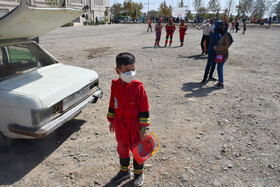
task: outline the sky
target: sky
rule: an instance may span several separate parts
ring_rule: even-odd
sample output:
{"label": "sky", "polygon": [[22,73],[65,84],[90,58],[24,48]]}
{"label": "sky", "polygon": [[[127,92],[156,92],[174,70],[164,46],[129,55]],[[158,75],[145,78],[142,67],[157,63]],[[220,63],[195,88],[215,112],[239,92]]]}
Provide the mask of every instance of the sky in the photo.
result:
{"label": "sky", "polygon": [[[149,10],[158,10],[159,6],[165,0],[133,0],[133,2],[137,2],[140,3],[141,1],[144,7],[142,10],[142,12],[147,12],[148,10],[148,1],[149,3]],[[166,2],[168,6],[171,5],[173,7],[178,7],[178,4],[180,0],[166,0]],[[193,10],[193,0],[184,0],[184,4],[188,6]],[[123,4],[124,0],[110,0],[110,6],[111,6],[115,3],[119,3]],[[221,7],[225,6],[224,5],[224,0],[220,0]],[[208,1],[209,0],[205,0],[204,3],[204,5],[207,5]]]}

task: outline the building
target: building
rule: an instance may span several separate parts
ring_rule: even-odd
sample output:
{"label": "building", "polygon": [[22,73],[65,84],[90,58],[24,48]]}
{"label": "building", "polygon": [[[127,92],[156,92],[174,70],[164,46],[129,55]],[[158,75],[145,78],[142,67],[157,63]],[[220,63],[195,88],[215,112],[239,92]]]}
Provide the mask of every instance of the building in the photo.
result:
{"label": "building", "polygon": [[[78,7],[83,7],[87,5],[89,6],[88,12],[86,13],[89,20],[95,21],[96,16],[99,20],[105,20],[105,11],[109,9],[110,4],[110,0],[26,0],[28,5],[32,6],[41,7],[67,7],[71,8]],[[0,3],[0,17],[1,17],[13,9],[20,4],[20,0],[1,0]],[[85,16],[81,16],[81,17],[76,19],[73,21],[75,25],[82,25],[85,20]]]}

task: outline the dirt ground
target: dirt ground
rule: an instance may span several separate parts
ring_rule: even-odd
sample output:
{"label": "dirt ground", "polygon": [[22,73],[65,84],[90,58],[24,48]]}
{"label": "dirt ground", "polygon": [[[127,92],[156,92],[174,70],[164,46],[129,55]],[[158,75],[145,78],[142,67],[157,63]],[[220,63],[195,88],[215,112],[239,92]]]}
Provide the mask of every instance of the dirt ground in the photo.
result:
{"label": "dirt ground", "polygon": [[[225,88],[218,90],[213,87],[214,82],[209,82],[204,85],[199,83],[202,79],[207,59],[207,55],[201,55],[200,42],[202,31],[189,26],[184,47],[179,47],[179,34],[177,29],[175,34],[172,47],[153,48],[155,32],[146,32],[147,25],[139,24],[127,25],[119,24],[110,25],[59,28],[41,37],[40,44],[63,63],[95,70],[100,76],[100,85],[104,92],[104,96],[96,104],[90,105],[77,117],[64,125],[45,139],[29,140],[14,140],[11,149],[0,156],[0,186],[113,186],[108,182],[118,172],[119,166],[118,156],[116,149],[115,135],[110,133],[106,116],[109,101],[111,80],[118,77],[114,72],[115,64],[115,58],[118,53],[126,51],[133,53],[136,57],[137,79],[143,82],[149,99],[151,120],[150,130],[158,136],[161,146],[160,150],[152,157],[145,162],[145,182],[143,186],[188,186],[203,187],[207,186],[250,187],[280,187],[280,92],[279,88],[280,82],[279,50],[280,34],[280,28],[252,28],[248,26],[245,36],[241,33],[232,33],[234,42],[230,49],[230,56],[224,67]],[[132,179],[124,182],[119,186],[129,186],[133,184]],[[160,45],[164,46],[164,31]]]}

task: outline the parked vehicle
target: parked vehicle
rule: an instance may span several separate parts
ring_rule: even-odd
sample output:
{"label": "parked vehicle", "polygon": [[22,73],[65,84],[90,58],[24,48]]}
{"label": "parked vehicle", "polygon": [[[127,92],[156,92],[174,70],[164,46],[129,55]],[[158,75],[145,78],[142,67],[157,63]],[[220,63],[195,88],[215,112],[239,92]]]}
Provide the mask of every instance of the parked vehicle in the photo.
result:
{"label": "parked vehicle", "polygon": [[58,27],[70,21],[83,14],[85,10],[62,8],[43,8],[29,7],[23,0],[17,8],[0,19],[0,26],[1,30],[0,41],[0,140],[0,152],[6,151],[9,147],[12,139],[27,139],[42,138],[46,136],[68,121],[75,117],[85,108],[88,103],[95,103],[102,95],[102,91],[99,87],[99,75],[94,71],[77,67],[62,64],[42,47],[32,39]]}

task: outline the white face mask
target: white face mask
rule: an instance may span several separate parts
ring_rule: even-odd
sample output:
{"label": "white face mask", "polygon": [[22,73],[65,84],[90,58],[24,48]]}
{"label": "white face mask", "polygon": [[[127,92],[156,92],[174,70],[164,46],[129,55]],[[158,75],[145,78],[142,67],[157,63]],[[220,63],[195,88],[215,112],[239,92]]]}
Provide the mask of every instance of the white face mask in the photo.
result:
{"label": "white face mask", "polygon": [[133,82],[131,81],[134,80],[134,76],[136,75],[136,71],[130,71],[123,73],[121,72],[120,76],[122,80],[126,82],[127,83]]}

